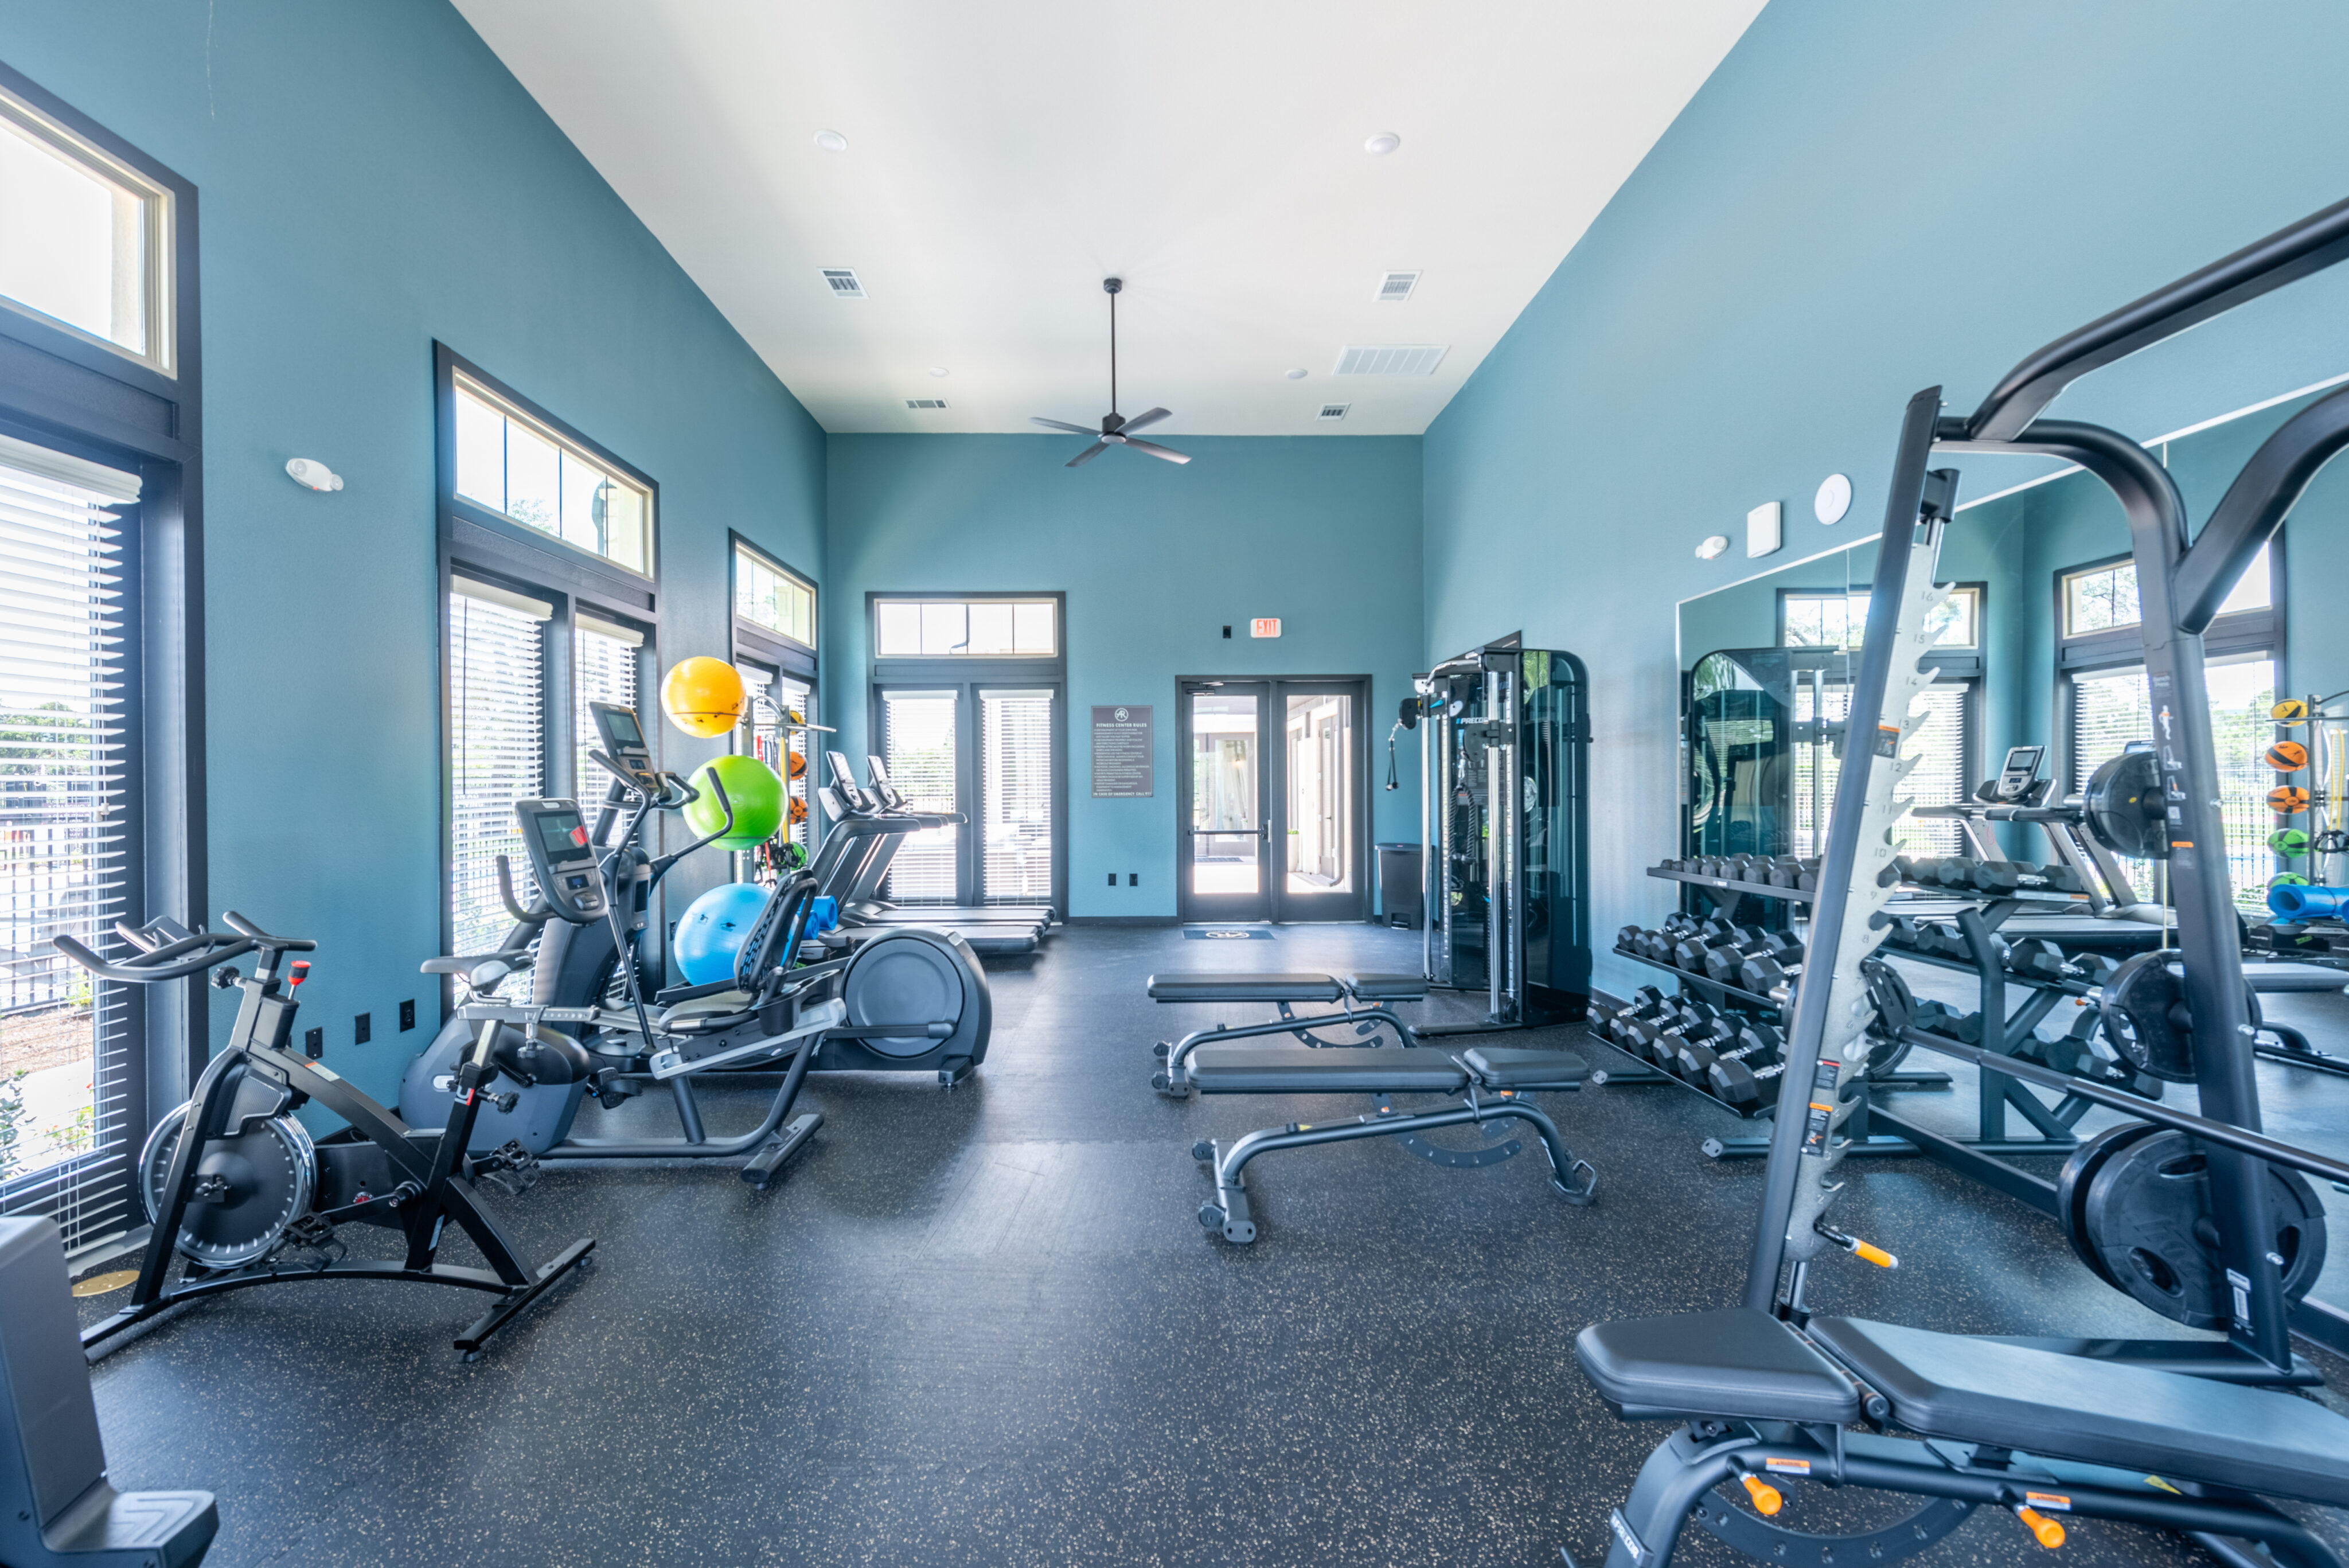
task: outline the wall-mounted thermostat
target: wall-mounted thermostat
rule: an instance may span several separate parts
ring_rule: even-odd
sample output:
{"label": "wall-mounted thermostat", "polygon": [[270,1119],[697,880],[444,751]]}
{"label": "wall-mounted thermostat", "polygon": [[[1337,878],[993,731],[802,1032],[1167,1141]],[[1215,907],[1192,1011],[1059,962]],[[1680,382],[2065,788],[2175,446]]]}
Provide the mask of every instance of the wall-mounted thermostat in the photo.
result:
{"label": "wall-mounted thermostat", "polygon": [[1746,554],[1748,557],[1758,557],[1776,552],[1783,545],[1783,525],[1782,503],[1774,501],[1750,510],[1746,517]]}
{"label": "wall-mounted thermostat", "polygon": [[1281,634],[1281,620],[1277,618],[1256,618],[1251,622],[1251,636],[1257,639],[1278,638]]}

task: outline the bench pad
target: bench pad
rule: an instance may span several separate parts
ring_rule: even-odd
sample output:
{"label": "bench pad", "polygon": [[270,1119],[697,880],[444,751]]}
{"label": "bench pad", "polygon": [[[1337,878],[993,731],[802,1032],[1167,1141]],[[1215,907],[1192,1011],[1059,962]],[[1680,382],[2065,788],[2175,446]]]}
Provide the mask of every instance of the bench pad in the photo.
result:
{"label": "bench pad", "polygon": [[1925,1436],[2008,1446],[2029,1452],[2339,1506],[2349,1504],[2349,1419],[2295,1395],[2055,1354],[1992,1340],[1946,1334],[1848,1318],[1813,1318],[1808,1329],[1818,1344],[1890,1400],[1899,1423]]}
{"label": "bench pad", "polygon": [[[2245,962],[2242,970],[2251,990],[2259,993],[2339,992],[2349,986],[2349,974],[2321,965],[2287,961]],[[2182,976],[2182,965],[2170,967]]]}
{"label": "bench pad", "polygon": [[1420,1000],[1427,996],[1427,981],[1418,974],[1354,972],[1343,977],[1353,995],[1361,1001],[1371,1002]]}
{"label": "bench pad", "polygon": [[1698,1314],[1594,1324],[1582,1330],[1576,1342],[1576,1357],[1603,1397],[1628,1417],[1700,1417],[1846,1424],[1859,1417],[1858,1397],[1850,1380],[1783,1322],[1759,1310],[1730,1309]]}
{"label": "bench pad", "polygon": [[1291,1046],[1261,1048],[1203,1045],[1187,1059],[1189,1081],[1202,1094],[1461,1093],[1468,1086],[1468,1073],[1446,1053],[1433,1049]]}
{"label": "bench pad", "polygon": [[1337,1002],[1342,994],[1339,983],[1327,973],[1278,973],[1239,974],[1222,972],[1174,973],[1149,976],[1148,993],[1154,1001],[1189,1002]]}
{"label": "bench pad", "polygon": [[1484,1084],[1495,1088],[1530,1088],[1580,1085],[1588,1071],[1585,1058],[1569,1052],[1476,1046],[1462,1054],[1464,1061]]}

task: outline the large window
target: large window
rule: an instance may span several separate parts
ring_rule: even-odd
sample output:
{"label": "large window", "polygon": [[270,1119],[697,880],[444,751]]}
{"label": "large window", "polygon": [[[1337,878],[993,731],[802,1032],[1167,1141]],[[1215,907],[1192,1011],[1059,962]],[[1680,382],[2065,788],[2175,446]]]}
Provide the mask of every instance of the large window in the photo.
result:
{"label": "large window", "polygon": [[0,91],[0,298],[166,373],[172,369],[170,278],[173,200],[170,191],[14,95]]}
{"label": "large window", "polygon": [[981,756],[982,902],[1043,906],[1053,899],[1053,693],[1050,689],[979,690]]}
{"label": "large window", "polygon": [[[1871,593],[1857,590],[1846,593],[1786,590],[1780,595],[1781,646],[1837,648],[1857,651],[1864,638]],[[1936,630],[1933,648],[1969,650],[1979,649],[1982,590],[1978,586],[1960,586],[1929,618],[1928,625]]]}
{"label": "large window", "polygon": [[[2139,627],[2141,620],[2135,561],[2127,560],[2066,573],[2062,579],[2064,637],[2069,639]],[[2267,609],[2272,605],[2271,545],[2262,545],[2219,611],[2220,617]]]}
{"label": "large window", "polygon": [[[906,798],[910,810],[926,813],[952,813],[957,810],[958,691],[908,691],[891,689],[882,692],[884,757],[892,783]],[[958,901],[957,856],[960,828],[947,824],[911,834],[898,848],[890,865],[882,897],[895,903],[954,904]]]}
{"label": "large window", "polygon": [[459,372],[453,389],[455,491],[459,498],[642,576],[649,576],[653,508],[648,487],[618,473],[596,456],[500,398],[480,381]]}
{"label": "large window", "polygon": [[523,897],[528,861],[515,829],[513,802],[530,796],[576,798],[592,824],[612,779],[589,756],[601,743],[589,704],[601,701],[638,708],[646,734],[657,749],[660,725],[643,714],[656,668],[657,487],[650,478],[443,348],[437,350],[442,439],[441,562],[445,592],[448,950],[471,953],[494,950],[512,924],[496,886],[495,858],[506,855]]}
{"label": "large window", "polygon": [[926,599],[880,597],[874,601],[874,650],[877,658],[999,658],[1049,659],[1059,657],[1058,602],[1052,598]]}

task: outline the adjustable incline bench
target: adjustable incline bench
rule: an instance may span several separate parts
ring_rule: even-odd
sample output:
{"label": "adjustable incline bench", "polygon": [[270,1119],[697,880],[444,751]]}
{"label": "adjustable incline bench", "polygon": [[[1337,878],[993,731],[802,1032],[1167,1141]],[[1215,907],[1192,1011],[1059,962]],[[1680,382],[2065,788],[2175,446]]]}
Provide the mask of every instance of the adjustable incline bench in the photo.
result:
{"label": "adjustable incline bench", "polygon": [[[1383,1003],[1424,999],[1427,984],[1419,975],[1376,973],[1291,973],[1240,974],[1216,972],[1154,975],[1148,979],[1148,995],[1158,1002],[1274,1002],[1279,1010],[1278,1018],[1236,1027],[1218,1024],[1189,1033],[1176,1043],[1158,1042],[1153,1050],[1166,1064],[1153,1075],[1153,1087],[1172,1098],[1186,1098],[1193,1086],[1187,1069],[1191,1054],[1203,1044],[1223,1044],[1257,1035],[1290,1034],[1305,1045],[1330,1049],[1344,1043],[1319,1038],[1312,1030],[1352,1026],[1355,1042],[1374,1035],[1380,1024],[1392,1029],[1403,1047],[1418,1045],[1419,1036]],[[1293,1003],[1340,1003],[1338,1014],[1299,1018],[1292,1010]]]}
{"label": "adjustable incline bench", "polygon": [[[2063,1543],[2063,1514],[2102,1517],[2179,1531],[2237,1567],[2341,1568],[2330,1547],[2254,1493],[2349,1507],[2349,1419],[2295,1395],[2033,1347],[2029,1343],[1942,1334],[1849,1318],[1811,1316],[1802,1328],[1766,1311],[1744,1308],[1589,1325],[1578,1335],[1576,1357],[1608,1405],[1623,1418],[1667,1418],[1689,1423],[1649,1457],[1625,1505],[1611,1514],[1608,1568],[1667,1568],[1686,1520],[1761,1561],[1806,1564],[1891,1563],[1932,1545],[1983,1503],[2013,1511],[2044,1547]],[[1873,1530],[1813,1535],[1777,1522],[1787,1478],[1931,1498],[1911,1515]],[[1712,1490],[1737,1480],[1755,1511],[1732,1507]],[[2262,1542],[2269,1556],[2245,1552],[2241,1541]],[[1878,1435],[1896,1428],[1925,1441]],[[1846,1430],[1865,1419],[1877,1432]]]}

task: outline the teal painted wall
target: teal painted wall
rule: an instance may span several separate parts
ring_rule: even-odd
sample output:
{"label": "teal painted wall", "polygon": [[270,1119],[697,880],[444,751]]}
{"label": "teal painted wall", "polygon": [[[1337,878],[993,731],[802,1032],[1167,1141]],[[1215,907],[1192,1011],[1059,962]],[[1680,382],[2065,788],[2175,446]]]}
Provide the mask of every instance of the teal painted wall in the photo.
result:
{"label": "teal painted wall", "polygon": [[[200,191],[206,448],[204,458],[211,904],[321,941],[305,1021],[326,1025],[329,1061],[372,1093],[389,1089],[438,1014],[437,991],[416,970],[439,947],[441,892],[431,348],[438,337],[661,482],[665,659],[728,646],[726,529],[736,527],[805,573],[823,576],[823,433],[449,5],[435,0],[19,0],[0,12],[0,58],[194,182]],[[322,459],[347,480],[342,493],[318,496],[293,485],[282,467],[294,455]],[[395,1033],[397,1003],[419,998],[423,1028]],[[374,1044],[352,1046],[352,1014],[373,1013]],[[671,732],[672,766],[704,753]]]}
{"label": "teal painted wall", "polygon": [[[1969,408],[2009,365],[2047,340],[2336,199],[2349,187],[2349,159],[2328,109],[2349,15],[2273,0],[2215,9],[2173,0],[2135,9],[2122,27],[2106,6],[2049,7],[2003,0],[1955,9],[1780,0],[1766,9],[1425,436],[1427,649],[1440,651],[1505,625],[1585,657],[1594,681],[1594,929],[1660,917],[1671,897],[1642,870],[1673,844],[1674,602],[1743,575],[1742,556],[1699,563],[1690,552],[1706,534],[1738,535],[1746,509],[1773,498],[1786,502],[1790,551],[1806,555],[1835,538],[1810,515],[1811,493],[1828,472],[1848,472],[1858,496],[1842,529],[1874,532],[1904,400],[1937,382]],[[2064,397],[2058,411],[2152,436],[2314,381],[2349,367],[2349,269],[2304,283],[2094,378]],[[1963,496],[1982,496],[2037,472],[2022,459],[1969,461]],[[1621,992],[1645,977],[1602,956],[1599,982]]]}
{"label": "teal painted wall", "polygon": [[[1075,916],[1171,917],[1175,913],[1175,679],[1185,674],[1371,675],[1373,838],[1417,841],[1416,752],[1401,749],[1402,791],[1382,791],[1387,729],[1420,661],[1420,441],[1415,438],[1167,438],[1196,460],[1182,467],[1113,453],[1073,472],[1063,466],[1074,447],[1070,437],[833,435],[830,440],[828,607],[823,634],[824,703],[849,756],[864,755],[870,659],[864,606],[868,591],[1066,591],[1067,604],[1070,912]],[[1148,703],[1155,709],[1154,798],[1098,801],[1090,796],[1090,707]],[[1278,640],[1250,640],[1247,621],[1270,615],[1284,621]],[[1475,641],[1515,628],[1482,623]]]}

